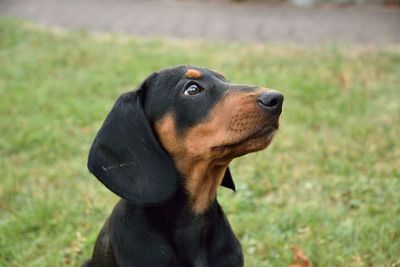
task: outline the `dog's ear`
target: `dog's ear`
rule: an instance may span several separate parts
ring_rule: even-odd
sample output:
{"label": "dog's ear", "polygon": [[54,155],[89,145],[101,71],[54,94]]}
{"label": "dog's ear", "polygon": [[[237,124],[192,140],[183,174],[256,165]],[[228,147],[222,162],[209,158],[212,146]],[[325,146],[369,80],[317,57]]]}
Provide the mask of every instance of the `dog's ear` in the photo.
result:
{"label": "dog's ear", "polygon": [[122,198],[140,205],[157,205],[171,198],[174,194],[178,186],[178,176],[172,161],[161,147],[158,142],[144,114],[142,107],[142,94],[150,79],[149,77],[139,88],[138,90],[121,95],[108,115],[94,140],[89,153],[88,162],[88,169],[108,188]]}
{"label": "dog's ear", "polygon": [[231,174],[229,168],[227,168],[224,175],[223,179],[220,185],[230,189],[234,191],[236,191],[236,188]]}

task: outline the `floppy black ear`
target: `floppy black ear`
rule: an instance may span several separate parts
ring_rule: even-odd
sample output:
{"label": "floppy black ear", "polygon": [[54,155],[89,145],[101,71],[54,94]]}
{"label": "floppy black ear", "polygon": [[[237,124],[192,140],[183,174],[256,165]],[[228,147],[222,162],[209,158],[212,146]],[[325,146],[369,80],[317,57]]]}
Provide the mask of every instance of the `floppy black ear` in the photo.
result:
{"label": "floppy black ear", "polygon": [[178,185],[178,178],[176,170],[171,160],[160,146],[144,114],[142,107],[142,93],[143,87],[138,90],[121,95],[108,115],[98,133],[91,147],[88,159],[88,169],[109,189],[121,197],[129,201],[142,205],[155,205],[170,199],[174,194]]}
{"label": "floppy black ear", "polygon": [[229,168],[227,168],[222,181],[220,185],[230,189],[234,191],[236,191],[236,188],[231,174]]}

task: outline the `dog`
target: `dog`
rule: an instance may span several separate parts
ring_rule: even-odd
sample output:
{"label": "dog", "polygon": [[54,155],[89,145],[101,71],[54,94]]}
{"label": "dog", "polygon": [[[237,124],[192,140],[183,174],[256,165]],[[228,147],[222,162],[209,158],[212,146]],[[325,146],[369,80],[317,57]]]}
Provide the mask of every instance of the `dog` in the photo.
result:
{"label": "dog", "polygon": [[152,74],[141,83],[136,90],[121,95],[108,115],[93,141],[88,158],[88,170],[110,190],[121,197],[101,230],[94,247],[92,258],[82,265],[95,267],[134,266],[164,267],[168,266],[201,267],[244,266],[241,246],[216,198],[217,191],[220,185],[235,190],[235,185],[228,167],[233,158],[264,149],[270,144],[279,126],[279,121],[284,97],[280,92],[264,88],[230,83],[219,72],[196,66],[182,65],[161,70]]}

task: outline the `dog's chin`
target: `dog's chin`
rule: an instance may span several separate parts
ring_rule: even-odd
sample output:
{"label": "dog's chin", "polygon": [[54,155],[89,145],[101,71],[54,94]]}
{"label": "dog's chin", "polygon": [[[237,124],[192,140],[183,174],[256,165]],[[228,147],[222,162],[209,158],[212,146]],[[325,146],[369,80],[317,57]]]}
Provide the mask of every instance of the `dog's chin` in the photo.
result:
{"label": "dog's chin", "polygon": [[242,156],[246,154],[259,151],[267,148],[272,141],[278,129],[278,126],[268,126],[250,134],[246,137],[236,142],[232,142],[232,143],[212,148],[215,150],[224,150],[225,157],[231,159]]}
{"label": "dog's chin", "polygon": [[256,152],[267,148],[272,141],[277,131],[277,127],[269,127],[264,129],[240,143],[232,147],[232,152],[231,152],[234,157],[239,157],[249,153]]}

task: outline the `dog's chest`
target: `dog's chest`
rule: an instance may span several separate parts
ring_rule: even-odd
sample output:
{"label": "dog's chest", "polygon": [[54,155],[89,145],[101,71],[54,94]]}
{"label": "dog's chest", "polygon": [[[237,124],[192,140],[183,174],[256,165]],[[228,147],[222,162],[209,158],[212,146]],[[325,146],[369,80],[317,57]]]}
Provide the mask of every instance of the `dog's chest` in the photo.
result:
{"label": "dog's chest", "polygon": [[209,266],[207,259],[207,243],[209,238],[210,224],[208,220],[204,218],[200,218],[187,225],[175,228],[173,231],[173,240],[177,255],[181,262],[186,266],[202,267]]}

